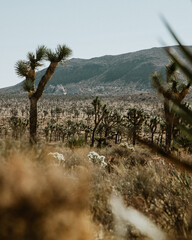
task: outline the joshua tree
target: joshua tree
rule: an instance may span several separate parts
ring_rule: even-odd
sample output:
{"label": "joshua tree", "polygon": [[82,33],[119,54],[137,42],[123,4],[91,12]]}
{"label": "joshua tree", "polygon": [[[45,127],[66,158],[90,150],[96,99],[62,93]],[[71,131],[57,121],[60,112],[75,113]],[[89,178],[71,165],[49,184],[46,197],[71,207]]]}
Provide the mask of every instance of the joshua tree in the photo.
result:
{"label": "joshua tree", "polygon": [[[172,61],[166,67],[166,85],[162,86],[164,88],[165,92],[163,93],[164,99],[164,114],[166,125],[166,151],[170,151],[172,141],[175,135],[175,131],[177,130],[177,126],[179,123],[179,119],[176,115],[172,108],[171,104],[170,104],[172,100],[177,101],[178,104],[181,104],[189,90],[190,86],[190,83],[185,84],[180,82],[178,78],[178,75],[176,69],[176,62]],[[152,76],[151,80],[152,80],[153,85],[157,85],[160,81],[163,85],[163,77],[159,74],[155,72]]]}
{"label": "joshua tree", "polygon": [[143,122],[145,119],[145,115],[143,111],[143,110],[138,109],[134,108],[130,108],[128,111],[126,116],[125,117],[127,124],[127,125],[130,130],[132,137],[132,142],[133,146],[135,146],[136,140],[136,138],[141,129]]}
{"label": "joshua tree", "polygon": [[153,116],[155,117],[151,117],[150,119],[147,119],[145,123],[146,125],[149,129],[151,133],[151,142],[153,145],[154,139],[154,134],[156,133],[159,122],[159,118],[157,116]]}
{"label": "joshua tree", "polygon": [[[37,128],[37,104],[43,93],[46,85],[49,81],[53,75],[55,71],[58,64],[58,63],[62,62],[71,54],[71,50],[65,45],[58,45],[58,46],[54,52],[52,50],[48,49],[44,46],[42,46],[38,47],[35,53],[33,53],[29,52],[27,56],[27,61],[23,61],[21,60],[16,63],[16,72],[19,76],[24,77],[25,77],[25,80],[23,86],[24,90],[28,92],[28,96],[30,103],[30,117],[29,121],[30,123],[30,143],[33,144],[37,142],[36,136]],[[42,60],[46,60],[50,62],[50,63],[45,73],[42,77],[37,87],[36,89],[35,87],[36,73],[37,68],[41,66],[42,66]]]}
{"label": "joshua tree", "polygon": [[115,143],[117,143],[117,138],[119,134],[120,136],[120,130],[122,123],[123,119],[122,118],[118,113],[117,111],[112,112],[111,110],[111,112],[107,112],[104,117],[100,126],[100,137],[98,142],[99,144],[97,145],[101,146],[102,141],[105,146],[108,144],[107,141],[109,139],[113,139],[114,135],[115,137]]}
{"label": "joshua tree", "polygon": [[[163,97],[167,99],[172,110],[177,116],[179,120],[177,127],[184,136],[192,143],[192,128],[191,130],[192,122],[192,111],[186,103],[182,103],[182,99],[180,102],[175,96],[175,95],[167,91],[167,87],[165,83],[158,78],[152,80],[153,85],[156,89]],[[175,39],[178,45],[179,55],[172,51],[170,47],[166,47],[165,49],[170,57],[175,62],[182,73],[186,78],[188,83],[186,86],[192,84],[192,53],[188,47],[183,45],[165,19],[163,19],[164,23],[174,39]],[[168,152],[163,151],[162,149],[155,145],[150,145],[144,141],[139,141],[155,150],[168,161],[174,164],[178,168],[183,171],[188,171],[191,175],[192,169],[191,163],[178,157]],[[190,88],[186,88],[184,92],[184,98]],[[185,236],[187,237],[185,230]]]}
{"label": "joshua tree", "polygon": [[95,139],[95,135],[96,131],[98,128],[101,122],[108,112],[106,105],[104,105],[102,106],[101,102],[99,98],[100,97],[97,97],[93,100],[92,104],[94,108],[94,125],[92,133],[91,142],[91,147],[95,146],[94,145]]}

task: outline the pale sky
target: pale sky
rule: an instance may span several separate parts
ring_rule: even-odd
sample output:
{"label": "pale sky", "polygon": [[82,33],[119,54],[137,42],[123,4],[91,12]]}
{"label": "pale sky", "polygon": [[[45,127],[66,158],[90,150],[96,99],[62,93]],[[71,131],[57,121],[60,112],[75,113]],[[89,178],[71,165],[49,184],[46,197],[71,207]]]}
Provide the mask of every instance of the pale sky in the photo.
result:
{"label": "pale sky", "polygon": [[1,40],[0,49],[0,88],[17,84],[23,79],[16,77],[14,66],[18,60],[25,60],[26,56],[29,51],[35,51],[36,47],[43,44],[50,48],[54,49],[59,44],[65,44],[72,49],[73,53],[72,58],[91,58],[106,55],[114,55],[131,52],[143,49],[162,46],[161,39],[168,45],[175,45],[159,16],[161,14],[165,17],[181,39],[185,45],[192,45],[192,0],[30,0],[0,0],[0,36]]}

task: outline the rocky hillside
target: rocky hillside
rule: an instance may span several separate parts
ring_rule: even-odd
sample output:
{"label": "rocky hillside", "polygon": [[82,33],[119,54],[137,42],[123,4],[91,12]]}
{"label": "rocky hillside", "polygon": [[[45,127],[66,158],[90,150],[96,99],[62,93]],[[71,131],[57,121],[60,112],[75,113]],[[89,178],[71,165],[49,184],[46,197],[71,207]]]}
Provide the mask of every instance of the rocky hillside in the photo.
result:
{"label": "rocky hillside", "polygon": [[[163,48],[153,48],[151,49],[144,50],[113,56],[106,56],[89,59],[71,59],[64,65],[59,65],[53,77],[47,86],[45,92],[51,94],[77,94],[106,95],[118,95],[130,93],[144,92],[151,91],[150,78],[151,74],[155,71],[161,72],[163,75],[165,66],[169,61],[169,59]],[[0,89],[0,92],[7,93],[22,93],[22,82],[12,87]],[[46,70],[45,69],[37,73],[37,84]],[[172,49],[177,50],[176,45]]]}

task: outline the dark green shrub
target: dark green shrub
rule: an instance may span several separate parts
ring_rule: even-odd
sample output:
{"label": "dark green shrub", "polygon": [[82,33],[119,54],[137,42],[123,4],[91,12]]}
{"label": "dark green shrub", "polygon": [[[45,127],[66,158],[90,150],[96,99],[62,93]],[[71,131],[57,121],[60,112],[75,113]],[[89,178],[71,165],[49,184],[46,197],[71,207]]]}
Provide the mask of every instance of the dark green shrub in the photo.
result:
{"label": "dark green shrub", "polygon": [[71,148],[76,147],[80,147],[85,146],[86,142],[85,144],[85,139],[82,137],[80,137],[72,136],[68,141],[67,145]]}

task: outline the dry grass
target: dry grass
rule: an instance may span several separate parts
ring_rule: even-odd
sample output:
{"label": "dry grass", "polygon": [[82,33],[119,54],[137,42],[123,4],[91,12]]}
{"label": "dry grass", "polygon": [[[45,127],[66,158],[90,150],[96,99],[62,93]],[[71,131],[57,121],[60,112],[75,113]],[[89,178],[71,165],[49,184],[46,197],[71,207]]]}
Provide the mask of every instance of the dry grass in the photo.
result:
{"label": "dry grass", "polygon": [[[191,179],[189,175],[177,171],[172,165],[168,164],[158,157],[144,151],[144,149],[138,148],[130,154],[129,150],[126,157],[125,150],[121,146],[117,152],[117,146],[105,155],[109,163],[113,157],[113,162],[110,168],[110,173],[107,168],[105,171],[103,169],[95,171],[93,178],[93,187],[91,193],[91,206],[92,213],[97,224],[101,222],[103,226],[111,232],[114,228],[113,216],[109,207],[108,200],[112,192],[123,197],[124,203],[127,206],[131,206],[137,209],[159,226],[174,239],[190,239],[192,226],[191,221]],[[143,238],[133,227],[127,229],[127,236],[131,239],[137,238],[142,240]]]}
{"label": "dry grass", "polygon": [[80,240],[89,239],[93,239],[93,227],[90,219],[88,215],[88,194],[87,177],[78,174],[70,175],[62,168],[56,165],[51,164],[41,164],[33,160],[36,156],[38,159],[38,154],[33,153],[32,157],[23,153],[15,151],[7,156],[0,164],[0,222],[0,239],[9,239],[22,240],[31,239],[40,240],[44,239],[48,240],[63,239]]}
{"label": "dry grass", "polygon": [[[179,172],[172,165],[165,162],[161,158],[150,153],[140,147],[133,149],[120,146],[116,146],[111,148],[96,150],[99,154],[106,156],[105,161],[109,164],[105,168],[89,162],[87,154],[94,149],[86,148],[70,149],[57,146],[39,146],[33,150],[24,144],[15,145],[8,142],[1,144],[0,163],[0,239],[34,239],[51,239],[95,239],[99,240],[104,239],[108,240],[119,239],[116,235],[114,218],[109,201],[112,193],[122,197],[126,207],[133,207],[142,213],[173,239],[190,239],[192,227],[191,194],[191,177],[185,173]],[[125,234],[121,239],[148,239],[132,225],[126,222]],[[58,152],[64,155],[65,161],[62,165],[48,153]]]}

